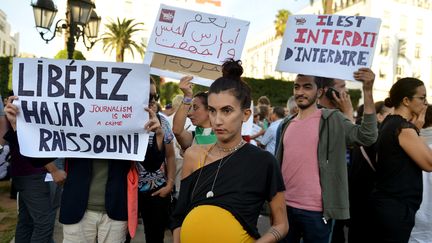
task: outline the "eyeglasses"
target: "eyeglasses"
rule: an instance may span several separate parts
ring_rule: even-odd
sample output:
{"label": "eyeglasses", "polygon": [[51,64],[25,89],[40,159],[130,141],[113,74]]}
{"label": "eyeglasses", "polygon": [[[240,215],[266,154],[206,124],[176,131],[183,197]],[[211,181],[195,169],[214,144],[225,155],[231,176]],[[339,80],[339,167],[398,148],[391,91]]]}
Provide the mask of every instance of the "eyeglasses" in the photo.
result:
{"label": "eyeglasses", "polygon": [[411,98],[416,98],[421,100],[422,102],[423,100],[423,103],[427,104],[427,97],[425,96],[414,96]]}
{"label": "eyeglasses", "polygon": [[157,94],[151,94],[150,92],[149,99],[149,103],[151,103],[155,102],[159,100],[159,94],[155,93]]}

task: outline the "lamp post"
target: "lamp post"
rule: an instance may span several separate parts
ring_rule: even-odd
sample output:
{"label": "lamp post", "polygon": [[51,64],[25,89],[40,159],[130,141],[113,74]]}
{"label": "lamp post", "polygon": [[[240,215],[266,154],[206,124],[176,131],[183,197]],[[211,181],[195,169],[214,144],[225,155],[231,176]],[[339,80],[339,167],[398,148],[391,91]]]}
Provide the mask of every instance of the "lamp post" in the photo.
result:
{"label": "lamp post", "polygon": [[[90,0],[68,0],[67,3],[66,19],[61,19],[57,21],[53,32],[50,30],[57,12],[57,8],[52,0],[38,0],[32,4],[36,26],[42,39],[47,43],[55,37],[57,31],[64,29],[66,30],[66,46],[68,55],[68,59],[73,59],[73,53],[75,48],[75,44],[79,39],[82,36],[84,44],[88,50],[93,46],[96,41],[97,36],[101,19],[94,10],[96,5]],[[47,32],[51,32],[51,36],[47,37]]]}

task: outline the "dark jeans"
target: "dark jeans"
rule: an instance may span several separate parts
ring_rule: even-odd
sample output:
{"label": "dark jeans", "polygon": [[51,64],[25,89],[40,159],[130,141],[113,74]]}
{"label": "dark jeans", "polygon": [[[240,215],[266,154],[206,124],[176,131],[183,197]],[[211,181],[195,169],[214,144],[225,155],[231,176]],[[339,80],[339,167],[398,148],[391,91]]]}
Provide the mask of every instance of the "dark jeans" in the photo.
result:
{"label": "dark jeans", "polygon": [[55,202],[53,202],[51,186],[51,182],[44,182],[45,174],[38,174],[40,175],[22,176],[18,176],[13,178],[16,188],[19,193],[18,199],[19,203],[18,221],[16,226],[15,241],[17,243],[26,243],[31,242],[44,243],[53,242],[52,235],[54,227],[56,212]]}
{"label": "dark jeans", "polygon": [[286,243],[299,243],[302,238],[304,243],[328,243],[332,227],[332,223],[329,221],[324,223],[322,212],[318,212],[305,210],[289,207],[287,207],[287,211],[289,224],[289,230],[287,236],[279,242]]}
{"label": "dark jeans", "polygon": [[165,230],[168,225],[171,198],[170,195],[164,198],[157,196],[152,196],[149,194],[139,193],[139,209],[141,216],[143,220],[145,236],[147,243],[163,243]]}

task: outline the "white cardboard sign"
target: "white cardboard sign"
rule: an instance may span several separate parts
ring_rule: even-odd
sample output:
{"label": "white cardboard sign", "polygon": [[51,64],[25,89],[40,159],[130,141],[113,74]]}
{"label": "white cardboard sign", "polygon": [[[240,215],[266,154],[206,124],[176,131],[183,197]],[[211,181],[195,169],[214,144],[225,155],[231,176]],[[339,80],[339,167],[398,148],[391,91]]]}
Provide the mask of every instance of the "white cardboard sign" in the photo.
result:
{"label": "white cardboard sign", "polygon": [[72,157],[118,159],[127,160],[144,160],[148,141],[148,134],[144,129],[144,125],[148,120],[148,114],[143,108],[148,106],[149,92],[149,66],[140,64],[80,61],[66,60],[36,59],[13,58],[13,92],[20,98],[13,103],[20,109],[17,119],[17,130],[21,153],[30,157]]}
{"label": "white cardboard sign", "polygon": [[276,70],[281,71],[348,80],[353,80],[353,72],[357,71],[360,67],[371,67],[376,46],[378,40],[378,36],[381,20],[377,18],[358,16],[316,15],[292,15],[288,19],[276,68]]}

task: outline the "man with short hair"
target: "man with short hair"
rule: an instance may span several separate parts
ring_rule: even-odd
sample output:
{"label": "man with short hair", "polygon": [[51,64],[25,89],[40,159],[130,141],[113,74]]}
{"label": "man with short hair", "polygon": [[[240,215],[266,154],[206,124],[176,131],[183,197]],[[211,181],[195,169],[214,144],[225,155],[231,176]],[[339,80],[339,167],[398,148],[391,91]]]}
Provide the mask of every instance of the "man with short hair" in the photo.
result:
{"label": "man with short hair", "polygon": [[276,139],[276,135],[277,129],[280,124],[280,123],[285,116],[285,111],[283,107],[274,107],[270,118],[271,122],[270,126],[268,128],[259,142],[259,144],[265,146],[265,150],[269,152],[274,155],[275,153]]}
{"label": "man with short hair", "polygon": [[377,129],[375,111],[372,94],[372,90],[374,79],[374,73],[368,68],[361,68],[353,74],[355,79],[363,82],[365,111],[362,125],[355,125],[339,111],[334,109],[319,109],[316,103],[318,98],[322,93],[322,89],[318,88],[317,84],[319,77],[298,75],[294,83],[294,95],[299,111],[296,116],[283,119],[278,129],[278,146],[276,157],[281,164],[281,169],[286,189],[285,194],[290,229],[287,236],[282,242],[299,242],[302,237],[304,243],[328,243],[331,230],[330,219],[349,219],[348,183],[347,178],[347,167],[345,155],[345,149],[348,144],[356,143],[368,146],[374,143],[377,137]]}
{"label": "man with short hair", "polygon": [[352,121],[354,122],[353,112],[353,108],[351,100],[347,89],[345,80],[339,79],[320,77],[318,77],[317,84],[319,89],[322,89],[322,91],[318,98],[318,102],[319,106],[330,109],[338,109]]}

